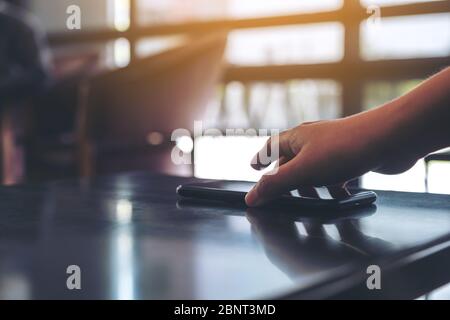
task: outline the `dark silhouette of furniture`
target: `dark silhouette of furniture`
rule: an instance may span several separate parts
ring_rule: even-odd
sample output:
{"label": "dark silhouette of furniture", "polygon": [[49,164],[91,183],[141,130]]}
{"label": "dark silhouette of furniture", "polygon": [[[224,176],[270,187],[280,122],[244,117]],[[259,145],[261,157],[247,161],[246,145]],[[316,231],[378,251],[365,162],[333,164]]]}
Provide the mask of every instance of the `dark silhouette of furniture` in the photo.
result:
{"label": "dark silhouette of furniture", "polygon": [[[194,121],[203,119],[205,109],[221,76],[223,57],[227,34],[222,32],[193,39],[186,44],[156,55],[135,62],[124,68],[103,72],[80,81],[78,88],[77,105],[74,124],[75,132],[56,136],[33,145],[29,161],[30,167],[37,163],[46,165],[48,174],[60,172],[62,176],[69,171],[76,172],[83,176],[134,170],[147,170],[161,172],[191,174],[191,166],[179,167],[172,165],[170,156],[174,143],[171,139],[172,130],[182,128],[193,131]],[[156,144],[148,138],[155,133],[160,137]],[[33,170],[38,175],[42,170]]]}
{"label": "dark silhouette of furniture", "polygon": [[[193,130],[194,120],[202,120],[206,106],[221,76],[223,57],[227,36],[225,31],[195,38],[185,44],[156,55],[136,61],[124,68],[102,72],[81,80],[77,90],[74,131],[39,140],[39,143],[31,143],[29,161],[29,168],[39,164],[33,171],[33,177],[56,174],[56,177],[64,177],[69,172],[76,172],[82,176],[136,170],[147,170],[161,172],[191,174],[191,167],[173,167],[170,156],[174,143],[171,139],[172,131],[179,128]],[[161,138],[156,143],[148,138],[155,133]],[[31,139],[37,142],[38,136]],[[46,173],[42,170],[46,166]]]}

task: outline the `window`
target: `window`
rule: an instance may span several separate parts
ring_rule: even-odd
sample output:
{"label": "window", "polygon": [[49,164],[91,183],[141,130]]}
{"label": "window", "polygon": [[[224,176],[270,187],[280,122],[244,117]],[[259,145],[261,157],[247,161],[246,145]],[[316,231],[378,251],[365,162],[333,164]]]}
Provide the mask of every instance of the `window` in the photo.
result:
{"label": "window", "polygon": [[396,81],[381,81],[371,82],[366,85],[364,89],[363,98],[363,106],[364,110],[367,110],[377,106],[381,105],[402,95],[408,92],[418,85],[424,79],[412,79],[414,80]]}
{"label": "window", "polygon": [[228,60],[231,64],[242,65],[300,64],[317,63],[335,61],[342,59],[343,53],[343,38],[344,34],[342,25],[339,23],[324,23],[301,26],[293,26],[269,28],[265,28],[237,31],[232,32],[229,36],[228,42],[227,55]]}
{"label": "window", "polygon": [[[97,1],[73,0],[69,4],[79,4],[83,10],[87,44],[77,48],[95,48],[115,66],[123,66],[133,59],[156,54],[185,42],[187,37],[225,27],[230,29],[228,46],[226,50],[227,66],[222,84],[205,117],[209,126],[248,128],[288,128],[304,121],[330,119],[375,107],[397,97],[410,90],[423,79],[450,63],[450,23],[449,0],[360,0],[361,7],[353,0],[159,0],[101,0]],[[244,158],[255,150],[265,138],[234,138],[220,138],[195,141],[197,158],[201,166],[194,169],[200,177],[218,177],[225,171],[228,178],[256,179],[254,173],[239,169],[242,164],[229,159],[230,170],[223,167],[207,167],[219,155],[226,160],[233,143],[244,147],[239,153]],[[363,178],[363,185],[370,188],[393,188],[423,191],[423,166],[419,162],[411,171],[393,181],[371,174]],[[64,29],[64,21],[47,18],[55,12],[44,12],[41,8],[51,8],[59,12],[67,6],[69,0],[44,0],[31,3],[52,32]],[[433,186],[433,174],[442,175],[449,168],[436,162],[430,168],[430,190],[440,192],[442,186]],[[366,8],[373,5],[380,6],[380,24],[368,24]],[[347,73],[351,68],[364,70],[356,81]],[[98,42],[92,43],[99,29]],[[100,32],[113,28],[119,32]],[[105,41],[112,43],[105,49]],[[46,7],[40,4],[47,1]],[[83,41],[81,36],[76,41]]]}
{"label": "window", "polygon": [[319,1],[303,0],[196,0],[138,0],[137,4],[139,8],[138,15],[138,21],[140,25],[163,24],[176,23],[192,21],[205,21],[217,19],[229,19],[259,17],[278,15],[284,15],[305,12],[311,12],[338,9],[342,4],[342,0],[323,0]]}
{"label": "window", "polygon": [[201,178],[215,179],[238,180],[257,181],[263,173],[253,170],[250,166],[250,162],[255,153],[263,147],[268,137],[251,137],[238,136],[234,137],[200,137],[195,140],[195,153],[194,157],[195,161],[194,172],[195,176]]}
{"label": "window", "polygon": [[443,13],[441,14],[417,15],[413,16],[401,17],[382,18],[378,25],[373,25],[366,23],[361,23],[361,54],[364,59],[371,60],[375,60],[393,58],[408,58],[427,57],[446,56],[450,55],[450,13]]}
{"label": "window", "polygon": [[131,7],[130,0],[109,0],[109,15],[110,19],[113,23],[115,29],[119,31],[125,31],[129,29],[130,25],[130,17],[131,11],[130,13]]}
{"label": "window", "polygon": [[110,55],[111,59],[109,61],[108,66],[112,68],[119,67],[119,68],[126,67],[130,62],[130,42],[125,38],[119,38],[109,44],[109,49],[111,53]]}
{"label": "window", "polygon": [[222,118],[216,120],[220,123],[228,128],[275,128],[284,129],[292,127],[302,122],[338,118],[341,114],[341,87],[336,81],[330,80],[293,80],[285,82],[254,82],[245,84],[234,82],[227,84],[223,93],[224,97],[223,113],[218,115]]}
{"label": "window", "polygon": [[[423,160],[419,160],[412,168],[402,174],[394,175],[384,175],[370,172],[362,177],[362,188],[375,189],[400,191],[411,192],[425,192],[425,165]],[[430,163],[428,176],[429,186],[429,192],[447,194],[449,193],[448,186],[448,182],[450,178],[450,164],[447,162],[439,161]]]}
{"label": "window", "polygon": [[323,0],[319,1],[303,0],[282,0],[284,1],[276,0],[244,0],[246,1],[238,0],[228,0],[228,16],[232,18],[242,18],[281,15],[286,15],[303,12],[311,12],[331,10],[340,8],[342,5],[342,0]]}
{"label": "window", "polygon": [[367,7],[368,6],[373,5],[384,6],[388,6],[406,4],[413,3],[428,2],[432,2],[437,0],[361,0],[361,4]]}

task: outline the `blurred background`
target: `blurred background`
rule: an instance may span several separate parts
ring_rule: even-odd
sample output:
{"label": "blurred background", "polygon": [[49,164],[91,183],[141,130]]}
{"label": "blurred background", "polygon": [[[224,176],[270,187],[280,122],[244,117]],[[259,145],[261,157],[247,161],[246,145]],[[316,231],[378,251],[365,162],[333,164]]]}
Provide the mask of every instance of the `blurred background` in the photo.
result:
{"label": "blurred background", "polygon": [[[409,91],[424,79],[450,64],[450,1],[390,0],[282,0],[34,0],[30,1],[10,1],[32,14],[44,37],[42,51],[49,51],[48,84],[35,90],[25,88],[14,95],[6,91],[0,95],[2,160],[2,182],[7,184],[141,170],[224,179],[255,180],[261,175],[248,166],[251,156],[266,141],[265,137],[193,137],[188,133],[176,142],[180,149],[191,154],[196,165],[175,166],[170,159],[173,146],[170,133],[177,128],[193,129],[194,121],[203,120],[203,128],[286,129],[305,121],[337,118],[373,108]],[[396,177],[369,173],[358,181],[364,188],[443,193],[450,193],[450,162],[440,156],[420,161],[409,171]],[[71,4],[81,8],[81,30],[67,30],[67,10]]]}

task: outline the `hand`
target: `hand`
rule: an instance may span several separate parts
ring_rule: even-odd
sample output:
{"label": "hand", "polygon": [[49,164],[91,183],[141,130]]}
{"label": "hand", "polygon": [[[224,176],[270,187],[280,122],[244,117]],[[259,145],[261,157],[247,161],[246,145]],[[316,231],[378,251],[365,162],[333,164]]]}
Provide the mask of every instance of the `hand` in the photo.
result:
{"label": "hand", "polygon": [[270,138],[265,146],[252,160],[252,168],[259,170],[270,164],[262,165],[260,160],[277,147],[279,151],[279,161],[275,170],[265,175],[247,195],[246,200],[248,206],[258,206],[285,193],[298,188],[300,194],[314,194],[314,187],[329,186],[330,192],[333,196],[344,191],[340,191],[348,180],[355,178],[369,171],[381,171],[387,173],[398,173],[410,168],[417,160],[410,158],[405,151],[402,156],[396,153],[391,157],[392,152],[389,152],[390,140],[394,140],[390,122],[381,120],[379,115],[375,112],[367,112],[355,116],[337,120],[306,123],[282,133],[276,139]]}
{"label": "hand", "polygon": [[348,181],[370,171],[388,174],[400,173],[412,167],[417,160],[431,152],[450,146],[450,126],[448,125],[450,117],[450,66],[426,81],[406,95],[375,109],[349,117],[332,121],[306,123],[280,134],[278,139],[270,140],[252,161],[252,166],[258,170],[264,167],[261,163],[272,150],[279,150],[278,166],[274,172],[265,175],[247,195],[246,201],[249,206],[258,206],[291,190],[298,188],[311,193],[314,186],[331,186],[338,189]]}

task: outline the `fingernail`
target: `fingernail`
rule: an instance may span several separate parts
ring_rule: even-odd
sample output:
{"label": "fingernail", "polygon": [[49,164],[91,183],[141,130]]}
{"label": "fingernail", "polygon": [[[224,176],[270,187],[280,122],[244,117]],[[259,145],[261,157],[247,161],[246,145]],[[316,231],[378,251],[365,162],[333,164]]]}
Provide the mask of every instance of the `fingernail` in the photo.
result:
{"label": "fingernail", "polygon": [[260,203],[256,189],[256,185],[255,187],[253,187],[251,191],[248,192],[245,198],[246,204],[251,207],[258,206]]}

